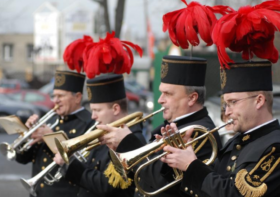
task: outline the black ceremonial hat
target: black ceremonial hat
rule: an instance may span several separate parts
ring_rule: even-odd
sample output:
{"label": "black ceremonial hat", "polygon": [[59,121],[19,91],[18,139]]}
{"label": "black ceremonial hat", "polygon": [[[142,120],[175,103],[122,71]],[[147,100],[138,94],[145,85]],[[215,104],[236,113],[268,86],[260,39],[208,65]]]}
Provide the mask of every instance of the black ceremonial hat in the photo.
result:
{"label": "black ceremonial hat", "polygon": [[262,91],[272,91],[272,73],[271,62],[267,61],[261,61],[257,62],[249,62],[229,63],[230,69],[220,69],[221,83],[221,87],[223,94],[228,93],[235,92],[239,92]]}
{"label": "black ceremonial hat", "polygon": [[207,62],[206,59],[200,58],[189,57],[181,56],[164,56],[162,60],[161,71],[161,82],[166,83],[178,85],[191,86],[204,86],[205,84],[205,78]]}
{"label": "black ceremonial hat", "polygon": [[55,78],[54,89],[59,89],[74,92],[83,92],[83,88],[85,79],[85,75],[73,72],[67,71],[61,71],[57,70],[55,74]]}
{"label": "black ceremonial hat", "polygon": [[124,84],[124,80],[123,75],[111,74],[107,75],[102,75],[102,76],[87,80],[87,86],[88,98],[90,103],[107,103],[112,102],[126,98],[126,94]]}

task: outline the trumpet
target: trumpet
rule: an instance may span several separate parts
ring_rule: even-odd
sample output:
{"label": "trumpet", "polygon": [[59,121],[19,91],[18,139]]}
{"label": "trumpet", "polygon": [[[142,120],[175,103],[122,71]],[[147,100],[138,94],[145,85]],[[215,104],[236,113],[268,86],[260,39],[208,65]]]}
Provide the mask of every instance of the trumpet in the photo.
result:
{"label": "trumpet", "polygon": [[[61,168],[58,169],[54,176],[50,173],[58,164],[56,164],[53,160],[53,162],[49,164],[46,168],[39,173],[33,177],[27,180],[26,180],[22,178],[20,180],[25,189],[28,190],[31,195],[36,196],[37,196],[36,191],[35,191],[38,184],[41,179],[44,178],[46,184],[51,185],[52,185],[56,182],[59,182],[62,177]],[[86,149],[82,149],[82,150],[75,153],[74,154],[73,156],[81,162],[85,162],[87,161],[86,158],[89,154],[89,151]],[[92,131],[99,123],[98,122],[94,122],[96,123],[85,132],[86,133],[88,133]]]}
{"label": "trumpet", "polygon": [[[165,190],[173,186],[182,180],[183,176],[183,173],[177,169],[172,168],[176,176],[174,181],[159,189],[153,192],[147,192],[140,187],[138,180],[138,175],[143,168],[158,160],[162,157],[169,153],[165,152],[157,156],[150,160],[148,157],[159,150],[163,149],[164,146],[169,145],[179,148],[183,149],[201,139],[204,139],[202,143],[209,139],[212,146],[212,152],[211,156],[205,164],[209,165],[214,162],[217,155],[218,150],[217,145],[215,138],[212,133],[220,129],[233,122],[232,119],[223,125],[215,128],[209,131],[205,127],[198,125],[194,125],[185,127],[179,130],[175,133],[168,136],[165,136],[162,138],[135,150],[124,153],[118,153],[110,149],[110,153],[111,159],[115,169],[123,178],[126,182],[128,179],[127,174],[130,169],[140,162],[145,159],[149,160],[140,166],[136,171],[134,175],[134,180],[135,184],[139,191],[144,195],[149,196],[156,195]],[[187,130],[194,128],[194,132],[199,132],[204,133],[188,143],[184,143],[182,138],[185,134]],[[197,150],[194,151],[197,152]]]}
{"label": "trumpet", "polygon": [[[66,164],[69,164],[69,156],[71,155],[78,150],[87,146],[94,147],[95,147],[101,144],[100,143],[98,139],[100,137],[106,133],[106,131],[99,129],[97,129],[87,134],[65,141],[60,142],[59,140],[55,139],[55,141],[57,148],[60,153]],[[141,112],[136,112],[132,114],[126,116],[110,124],[109,125],[113,127],[118,127],[126,123],[128,127],[130,127],[146,120],[156,114],[164,110],[164,108],[162,108],[150,114],[143,118],[142,119],[143,113]]]}
{"label": "trumpet", "polygon": [[[31,147],[30,145],[33,141],[33,139],[29,139],[33,132],[34,132],[56,114],[56,112],[55,112],[59,107],[57,104],[55,107],[46,114],[40,119],[39,119],[37,123],[33,125],[31,129],[27,131],[22,133],[12,144],[8,144],[7,142],[4,142],[0,144],[0,150],[3,155],[5,155],[8,160],[12,160],[15,159],[16,153],[17,152],[21,152],[26,151]],[[58,119],[50,126],[52,130],[57,124],[58,124],[59,120]]]}

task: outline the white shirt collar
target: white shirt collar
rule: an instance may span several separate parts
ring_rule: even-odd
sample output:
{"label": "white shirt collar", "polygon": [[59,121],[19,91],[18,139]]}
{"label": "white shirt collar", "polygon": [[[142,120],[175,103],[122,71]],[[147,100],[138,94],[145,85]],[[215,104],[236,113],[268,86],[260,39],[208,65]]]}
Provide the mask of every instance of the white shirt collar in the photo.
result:
{"label": "white shirt collar", "polygon": [[273,119],[271,120],[266,122],[251,129],[245,132],[244,134],[246,134],[250,133],[259,128],[272,122],[276,120],[277,119]]}
{"label": "white shirt collar", "polygon": [[175,122],[182,119],[187,117],[197,112],[196,110],[196,112],[192,112],[178,117],[173,120],[173,122]]}

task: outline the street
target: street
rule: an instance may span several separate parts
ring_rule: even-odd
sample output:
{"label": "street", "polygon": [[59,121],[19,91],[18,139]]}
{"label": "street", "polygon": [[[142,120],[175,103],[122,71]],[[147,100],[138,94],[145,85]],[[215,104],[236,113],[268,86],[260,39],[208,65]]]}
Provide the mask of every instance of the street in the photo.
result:
{"label": "street", "polygon": [[[8,161],[1,153],[0,155],[0,189],[1,193],[0,196],[3,197],[27,197],[29,196],[29,192],[23,187],[20,181],[20,178],[29,179],[31,175],[31,164],[24,165],[20,164],[19,164],[15,161]],[[9,135],[2,133],[0,133],[0,143],[5,142],[11,144],[17,136],[17,135]]]}

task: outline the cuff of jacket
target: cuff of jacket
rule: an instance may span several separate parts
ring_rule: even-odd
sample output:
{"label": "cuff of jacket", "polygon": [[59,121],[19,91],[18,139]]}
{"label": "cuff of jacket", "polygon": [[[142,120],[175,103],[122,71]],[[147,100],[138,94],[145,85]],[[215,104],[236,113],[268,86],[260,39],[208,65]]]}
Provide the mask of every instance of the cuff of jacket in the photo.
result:
{"label": "cuff of jacket", "polygon": [[203,162],[197,159],[196,159],[189,165],[187,171],[184,172],[183,178],[182,182],[181,187],[185,188],[185,186],[190,186],[188,187],[200,189],[202,186],[204,180],[208,174],[212,172],[211,168],[203,163]]}
{"label": "cuff of jacket", "polygon": [[138,148],[143,146],[144,145],[137,137],[134,133],[130,133],[132,134],[127,135],[120,143],[116,150],[116,152],[125,152],[137,149]]}
{"label": "cuff of jacket", "polygon": [[78,185],[80,185],[80,183],[84,170],[85,172],[85,167],[83,163],[82,163],[76,159],[72,161],[68,167],[65,176],[66,179]]}

